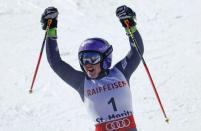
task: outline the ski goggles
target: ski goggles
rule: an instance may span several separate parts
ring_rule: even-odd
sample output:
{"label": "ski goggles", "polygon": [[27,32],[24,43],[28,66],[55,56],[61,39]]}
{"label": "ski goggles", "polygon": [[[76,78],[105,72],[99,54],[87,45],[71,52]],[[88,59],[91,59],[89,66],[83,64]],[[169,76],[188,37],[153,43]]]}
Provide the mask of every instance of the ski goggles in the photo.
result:
{"label": "ski goggles", "polygon": [[101,62],[103,57],[102,56],[99,52],[95,52],[89,51],[91,52],[80,52],[79,55],[79,60],[81,65],[92,64],[93,65],[97,64]]}

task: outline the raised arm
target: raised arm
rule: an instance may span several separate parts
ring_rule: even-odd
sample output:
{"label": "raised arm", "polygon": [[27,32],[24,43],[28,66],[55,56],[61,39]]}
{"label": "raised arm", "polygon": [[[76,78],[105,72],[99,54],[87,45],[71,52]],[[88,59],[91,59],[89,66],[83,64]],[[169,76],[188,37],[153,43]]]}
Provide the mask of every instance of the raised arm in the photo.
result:
{"label": "raised arm", "polygon": [[44,12],[41,18],[42,28],[45,30],[47,26],[47,22],[50,18],[52,21],[52,22],[48,30],[46,30],[47,32],[46,48],[47,58],[49,63],[51,67],[57,75],[61,78],[72,87],[78,91],[82,97],[83,99],[83,84],[82,86],[84,79],[84,73],[81,72],[76,70],[71,66],[63,61],[60,56],[59,49],[57,43],[57,32],[56,34],[58,12],[56,8],[52,7],[48,7]]}
{"label": "raised arm", "polygon": [[116,13],[118,18],[119,18],[122,25],[125,29],[129,38],[130,44],[130,50],[126,56],[125,58],[124,58],[119,62],[115,65],[125,76],[127,80],[129,80],[131,75],[135,71],[139,64],[141,60],[138,54],[135,46],[129,35],[127,27],[124,22],[126,20],[128,20],[131,27],[131,33],[133,34],[134,38],[134,40],[139,47],[140,50],[143,55],[144,49],[143,42],[141,37],[137,29],[136,28],[136,24],[134,20],[135,18],[135,14],[129,7],[125,6],[118,7]]}
{"label": "raised arm", "polygon": [[[130,77],[134,71],[135,71],[139,64],[141,60],[133,43],[131,39],[132,38],[129,38],[130,44],[130,51],[128,53],[125,58],[124,58],[119,62],[115,65],[120,71],[122,71],[128,81],[130,78]],[[143,43],[140,35],[138,31],[137,30],[133,33],[134,35],[134,36],[136,43],[139,47],[141,52],[143,53],[144,51]]]}
{"label": "raised arm", "polygon": [[80,89],[78,88],[83,87],[79,84],[82,84],[84,80],[84,73],[76,70],[71,66],[62,60],[60,56],[56,39],[52,38],[53,37],[48,37],[46,43],[46,48],[47,58],[49,63],[51,67],[55,72],[58,75],[67,83],[77,90],[79,91]]}

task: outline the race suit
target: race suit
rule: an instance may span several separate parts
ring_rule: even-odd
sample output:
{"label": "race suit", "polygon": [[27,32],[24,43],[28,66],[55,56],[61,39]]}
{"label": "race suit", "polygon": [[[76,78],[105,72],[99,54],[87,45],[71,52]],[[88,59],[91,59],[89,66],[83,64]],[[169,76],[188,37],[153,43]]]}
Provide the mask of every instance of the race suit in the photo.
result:
{"label": "race suit", "polygon": [[[132,99],[129,81],[132,74],[138,66],[141,60],[134,45],[133,40],[129,37],[130,46],[130,50],[127,55],[110,69],[103,71],[97,79],[91,79],[87,76],[85,72],[76,70],[71,66],[65,62],[61,59],[57,43],[57,39],[54,37],[47,37],[46,44],[46,48],[47,58],[50,65],[57,75],[78,92],[88,111],[94,123],[96,131],[137,131],[133,112]],[[140,35],[137,29],[133,34],[135,43],[137,44],[139,48],[142,55],[144,51],[143,43]]]}

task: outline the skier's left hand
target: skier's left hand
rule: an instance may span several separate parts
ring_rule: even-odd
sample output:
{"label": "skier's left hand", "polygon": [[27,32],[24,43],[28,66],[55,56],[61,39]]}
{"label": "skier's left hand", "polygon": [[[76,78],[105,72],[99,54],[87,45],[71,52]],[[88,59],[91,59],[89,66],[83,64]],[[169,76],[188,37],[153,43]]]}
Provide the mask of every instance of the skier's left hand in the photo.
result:
{"label": "skier's left hand", "polygon": [[126,26],[125,20],[129,21],[129,27],[132,27],[136,25],[136,22],[134,20],[136,17],[136,15],[134,11],[130,8],[125,5],[118,7],[116,11],[116,15],[119,19],[122,24],[123,27],[127,28],[127,24]]}

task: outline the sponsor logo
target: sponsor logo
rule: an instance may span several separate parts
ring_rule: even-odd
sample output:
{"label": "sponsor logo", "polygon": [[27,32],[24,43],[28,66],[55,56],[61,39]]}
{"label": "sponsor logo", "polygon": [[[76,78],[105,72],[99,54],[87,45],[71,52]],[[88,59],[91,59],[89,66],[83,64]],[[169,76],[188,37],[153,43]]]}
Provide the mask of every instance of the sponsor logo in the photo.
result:
{"label": "sponsor logo", "polygon": [[127,118],[123,118],[125,119],[121,119],[119,120],[106,123],[106,130],[108,131],[112,131],[123,128],[129,127],[131,123],[129,119]]}
{"label": "sponsor logo", "polygon": [[100,123],[98,124],[108,121],[110,121],[122,118],[127,117],[133,115],[132,111],[127,111],[123,110],[125,111],[121,113],[110,114],[106,117],[105,118],[103,117],[98,117],[96,118],[96,122]]}
{"label": "sponsor logo", "polygon": [[127,85],[129,84],[125,81],[118,81],[113,83],[112,83],[96,87],[91,88],[93,89],[89,88],[88,88],[86,92],[87,96],[89,96],[98,95],[96,94],[112,91],[120,88],[129,87]]}

